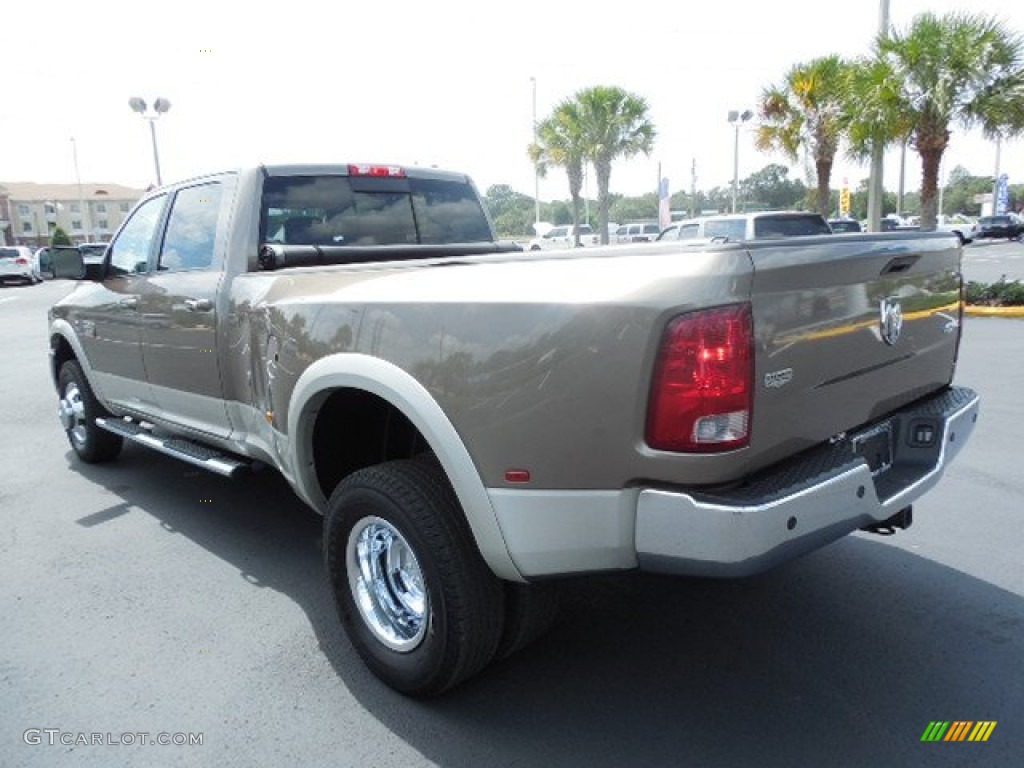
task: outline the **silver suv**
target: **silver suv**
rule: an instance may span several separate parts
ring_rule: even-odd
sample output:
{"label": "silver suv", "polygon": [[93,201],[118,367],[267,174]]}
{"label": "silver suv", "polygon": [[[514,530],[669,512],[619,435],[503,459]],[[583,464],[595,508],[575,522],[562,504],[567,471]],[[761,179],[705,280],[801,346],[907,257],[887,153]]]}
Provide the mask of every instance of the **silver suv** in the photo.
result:
{"label": "silver suv", "polygon": [[[716,240],[744,240],[833,234],[826,220],[818,213],[798,211],[767,211],[753,213],[716,215],[678,222],[674,240],[691,240],[694,244]],[[670,233],[665,239],[674,239]]]}
{"label": "silver suv", "polygon": [[657,239],[661,231],[657,222],[638,222],[619,226],[615,233],[615,241],[619,243],[642,242],[651,242]]}

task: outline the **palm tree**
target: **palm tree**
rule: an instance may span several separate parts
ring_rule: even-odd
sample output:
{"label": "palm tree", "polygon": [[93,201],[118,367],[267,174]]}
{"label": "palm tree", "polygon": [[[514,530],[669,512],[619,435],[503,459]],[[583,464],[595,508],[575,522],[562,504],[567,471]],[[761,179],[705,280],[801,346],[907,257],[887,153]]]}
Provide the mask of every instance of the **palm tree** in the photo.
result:
{"label": "palm tree", "polygon": [[608,223],[609,219],[609,186],[612,162],[619,158],[629,158],[641,152],[648,156],[652,149],[656,130],[648,115],[648,106],[645,99],[615,86],[595,86],[578,92],[574,98],[579,111],[578,116],[582,127],[587,156],[594,165],[597,182],[601,244],[609,243]]}
{"label": "palm tree", "polygon": [[550,116],[537,126],[537,142],[528,146],[528,153],[539,174],[544,177],[549,166],[563,167],[567,173],[573,212],[574,244],[580,246],[579,231],[583,171],[586,160],[586,149],[578,104],[570,100],[565,100],[556,107]]}
{"label": "palm tree", "polygon": [[852,155],[862,159],[869,155],[873,141],[894,144],[906,139],[922,159],[921,228],[931,230],[935,225],[939,167],[956,123],[967,129],[978,124],[988,138],[1012,136],[1024,132],[1024,45],[1018,36],[1006,30],[996,18],[954,12],[940,17],[928,12],[916,16],[907,30],[877,37],[871,59],[859,61],[851,70],[846,115]]}
{"label": "palm tree", "polygon": [[785,75],[782,83],[764,88],[758,109],[760,121],[755,145],[762,151],[780,150],[792,161],[797,161],[802,148],[814,158],[817,186],[817,210],[826,217],[830,211],[830,178],[841,135],[841,122],[846,66],[840,57],[833,55],[794,65]]}

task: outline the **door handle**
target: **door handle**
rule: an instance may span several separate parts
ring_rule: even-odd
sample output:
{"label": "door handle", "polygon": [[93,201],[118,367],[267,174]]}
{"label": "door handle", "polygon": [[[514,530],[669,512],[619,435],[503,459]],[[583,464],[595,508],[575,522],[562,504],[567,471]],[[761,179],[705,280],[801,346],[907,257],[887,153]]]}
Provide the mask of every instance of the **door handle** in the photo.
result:
{"label": "door handle", "polygon": [[124,298],[118,301],[118,305],[124,308],[129,309],[137,309],[140,300],[136,297],[127,297],[129,298]]}
{"label": "door handle", "polygon": [[208,311],[213,308],[212,301],[209,299],[186,299],[184,302],[185,307],[191,312]]}

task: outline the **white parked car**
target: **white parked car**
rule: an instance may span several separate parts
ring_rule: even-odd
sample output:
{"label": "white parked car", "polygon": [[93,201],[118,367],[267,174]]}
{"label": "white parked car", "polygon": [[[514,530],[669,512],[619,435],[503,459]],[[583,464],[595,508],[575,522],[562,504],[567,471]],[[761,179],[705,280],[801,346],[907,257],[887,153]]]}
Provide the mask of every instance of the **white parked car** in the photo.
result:
{"label": "white parked car", "polygon": [[661,231],[660,225],[656,222],[636,222],[628,224],[620,225],[615,232],[614,241],[619,243],[650,242],[657,240]]}
{"label": "white parked car", "polygon": [[962,244],[966,244],[971,243],[976,236],[976,223],[971,219],[961,214],[945,215],[941,214],[937,216],[936,227],[936,231],[945,232],[950,232],[957,235]]}
{"label": "white parked car", "polygon": [[[575,247],[572,224],[550,228],[543,236],[530,240],[526,250],[533,251],[571,248]],[[580,246],[591,246],[600,245],[600,236],[588,225],[582,223],[579,227]]]}
{"label": "white parked car", "polygon": [[700,245],[716,240],[748,240],[785,237],[831,235],[832,231],[825,219],[818,213],[798,211],[767,211],[759,212],[708,216],[677,222],[673,231],[667,231],[662,240],[684,240],[689,245]]}
{"label": "white parked car", "polygon": [[27,246],[0,246],[0,282],[5,282],[11,280],[19,280],[28,284],[42,282],[42,278],[32,252]]}

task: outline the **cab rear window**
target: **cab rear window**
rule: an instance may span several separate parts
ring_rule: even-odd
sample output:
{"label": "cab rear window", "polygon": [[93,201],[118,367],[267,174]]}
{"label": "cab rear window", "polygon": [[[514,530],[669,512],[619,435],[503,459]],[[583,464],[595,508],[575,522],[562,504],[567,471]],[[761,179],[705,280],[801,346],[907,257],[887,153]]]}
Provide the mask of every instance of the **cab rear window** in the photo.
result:
{"label": "cab rear window", "polygon": [[444,179],[326,176],[270,177],[264,183],[261,223],[261,242],[287,244],[354,246],[471,243],[493,241],[491,228],[473,187],[466,182]]}

